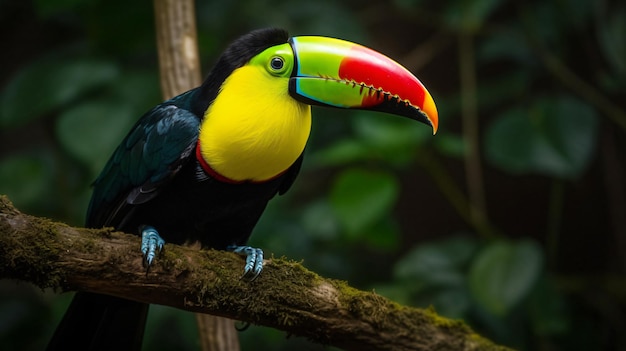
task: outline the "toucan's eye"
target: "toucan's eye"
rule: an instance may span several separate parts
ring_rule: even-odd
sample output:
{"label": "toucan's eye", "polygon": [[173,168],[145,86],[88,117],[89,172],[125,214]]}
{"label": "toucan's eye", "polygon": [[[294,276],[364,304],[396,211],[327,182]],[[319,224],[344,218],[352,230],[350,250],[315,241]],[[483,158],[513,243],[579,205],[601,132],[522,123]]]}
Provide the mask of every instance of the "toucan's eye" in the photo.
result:
{"label": "toucan's eye", "polygon": [[278,72],[280,72],[284,67],[284,65],[285,63],[283,58],[276,56],[277,57],[273,57],[270,61],[270,67],[273,71]]}
{"label": "toucan's eye", "polygon": [[289,77],[294,66],[295,62],[294,54],[290,43],[285,43],[279,45],[273,46],[266,49],[252,58],[249,63],[257,68],[261,69],[266,73],[272,76],[285,78]]}

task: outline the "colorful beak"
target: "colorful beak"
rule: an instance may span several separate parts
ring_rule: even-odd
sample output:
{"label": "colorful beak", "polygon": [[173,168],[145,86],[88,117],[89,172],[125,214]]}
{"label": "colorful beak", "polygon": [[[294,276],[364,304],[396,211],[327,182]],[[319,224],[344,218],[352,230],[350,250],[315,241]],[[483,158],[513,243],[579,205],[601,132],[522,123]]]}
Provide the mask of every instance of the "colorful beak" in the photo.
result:
{"label": "colorful beak", "polygon": [[385,112],[410,118],[430,125],[436,134],[438,123],[438,116],[435,104],[430,94],[419,80],[404,67],[386,56],[366,47],[350,42],[332,38],[312,36],[302,36],[289,39],[295,56],[295,66],[290,79],[289,90],[292,97],[307,104],[344,108],[361,109]]}

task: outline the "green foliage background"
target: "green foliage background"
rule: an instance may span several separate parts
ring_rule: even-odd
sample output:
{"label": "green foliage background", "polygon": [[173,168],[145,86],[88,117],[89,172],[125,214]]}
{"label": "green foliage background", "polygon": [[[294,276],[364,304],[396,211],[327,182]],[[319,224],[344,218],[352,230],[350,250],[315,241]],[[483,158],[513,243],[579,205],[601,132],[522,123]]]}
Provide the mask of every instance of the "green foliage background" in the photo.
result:
{"label": "green foliage background", "polygon": [[[435,308],[440,314],[465,320],[486,337],[521,350],[626,350],[626,281],[624,275],[626,268],[626,141],[626,5],[616,1],[528,1],[482,0],[431,2],[416,0],[374,1],[197,1],[199,41],[205,72],[222,49],[237,36],[259,26],[281,26],[293,33],[335,36],[368,45],[397,59],[420,77],[437,101],[441,123],[435,138],[426,127],[410,121],[367,113],[317,109],[302,176],[288,195],[273,201],[250,241],[270,254],[304,260],[305,265],[325,276],[342,279],[362,289],[372,289],[403,304]],[[3,39],[0,74],[0,189],[23,211],[81,225],[90,193],[89,185],[132,124],[152,106],[160,102],[152,4],[146,1],[0,0],[0,26]],[[71,297],[4,280],[0,284],[0,345],[7,350],[38,350],[44,346]],[[193,315],[155,305],[151,310],[145,350],[199,349]],[[254,327],[241,334],[242,349],[315,350],[323,348],[271,329]],[[480,184],[469,175],[478,170]]]}

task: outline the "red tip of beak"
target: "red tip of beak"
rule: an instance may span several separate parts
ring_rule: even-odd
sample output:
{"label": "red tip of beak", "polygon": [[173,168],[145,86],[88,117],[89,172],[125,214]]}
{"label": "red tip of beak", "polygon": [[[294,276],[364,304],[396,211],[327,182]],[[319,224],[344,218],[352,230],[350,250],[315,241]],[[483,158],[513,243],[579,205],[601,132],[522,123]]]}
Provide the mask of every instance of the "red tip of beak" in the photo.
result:
{"label": "red tip of beak", "polygon": [[338,74],[340,78],[369,88],[370,93],[363,96],[362,108],[369,108],[381,104],[385,99],[394,98],[400,102],[404,102],[418,108],[423,113],[435,132],[437,131],[438,123],[437,111],[433,100],[430,94],[421,82],[408,70],[388,57],[364,46],[355,45],[341,63]]}

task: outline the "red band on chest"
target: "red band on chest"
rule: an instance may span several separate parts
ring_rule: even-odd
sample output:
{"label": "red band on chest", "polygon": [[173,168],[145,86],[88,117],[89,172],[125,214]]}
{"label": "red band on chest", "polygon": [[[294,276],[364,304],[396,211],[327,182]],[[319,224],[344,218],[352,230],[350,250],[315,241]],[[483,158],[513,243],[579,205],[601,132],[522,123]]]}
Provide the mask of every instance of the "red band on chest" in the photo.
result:
{"label": "red band on chest", "polygon": [[196,148],[196,157],[202,168],[208,175],[217,180],[221,182],[232,184],[240,184],[246,181],[238,181],[227,178],[218,173],[208,164],[204,158],[201,153],[200,147],[200,143],[198,141]]}
{"label": "red band on chest", "polygon": [[230,184],[238,184],[249,183],[258,184],[268,182],[276,179],[280,177],[288,171],[286,170],[269,179],[261,181],[245,180],[241,181],[233,180],[222,175],[218,173],[208,164],[204,158],[201,153],[199,141],[196,146],[196,157],[202,168],[207,174],[218,181]]}

